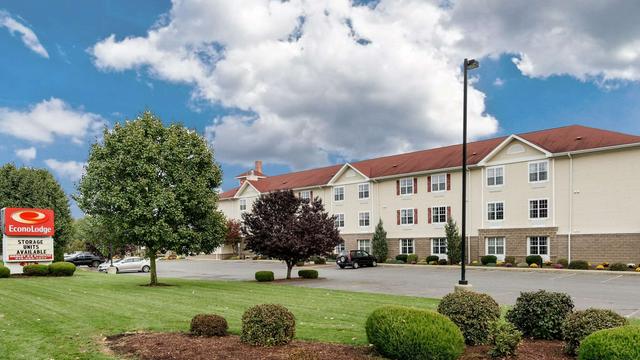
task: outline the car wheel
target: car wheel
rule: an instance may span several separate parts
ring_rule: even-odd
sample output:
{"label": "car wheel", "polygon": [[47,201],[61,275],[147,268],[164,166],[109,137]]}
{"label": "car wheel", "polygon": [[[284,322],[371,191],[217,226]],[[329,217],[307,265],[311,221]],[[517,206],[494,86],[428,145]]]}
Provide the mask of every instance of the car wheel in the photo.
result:
{"label": "car wheel", "polygon": [[150,267],[146,265],[142,267],[142,272],[147,273],[150,271]]}
{"label": "car wheel", "polygon": [[100,264],[100,262],[98,261],[93,261],[91,265],[93,267],[97,268]]}
{"label": "car wheel", "polygon": [[358,262],[354,262],[352,267],[354,268],[352,269],[358,269],[359,267],[359,266]]}
{"label": "car wheel", "polygon": [[372,263],[372,267],[377,267],[377,262],[375,259]]}

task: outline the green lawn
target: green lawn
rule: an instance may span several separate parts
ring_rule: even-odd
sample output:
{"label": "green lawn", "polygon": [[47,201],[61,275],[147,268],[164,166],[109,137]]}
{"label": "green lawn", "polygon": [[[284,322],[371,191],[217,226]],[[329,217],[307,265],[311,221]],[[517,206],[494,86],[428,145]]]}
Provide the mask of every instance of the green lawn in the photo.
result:
{"label": "green lawn", "polygon": [[0,279],[0,359],[105,359],[110,357],[101,353],[99,343],[103,336],[130,331],[188,331],[191,316],[203,312],[220,314],[227,318],[232,333],[239,333],[242,313],[251,305],[262,303],[282,303],[295,314],[297,321],[297,338],[321,341],[362,344],[366,343],[364,325],[367,315],[378,306],[394,304],[425,308],[435,308],[437,300],[431,299],[306,288],[283,285],[237,282],[160,279],[175,286],[154,288],[140,286],[149,280],[145,277],[121,275],[116,276],[79,271],[71,278],[26,278]]}

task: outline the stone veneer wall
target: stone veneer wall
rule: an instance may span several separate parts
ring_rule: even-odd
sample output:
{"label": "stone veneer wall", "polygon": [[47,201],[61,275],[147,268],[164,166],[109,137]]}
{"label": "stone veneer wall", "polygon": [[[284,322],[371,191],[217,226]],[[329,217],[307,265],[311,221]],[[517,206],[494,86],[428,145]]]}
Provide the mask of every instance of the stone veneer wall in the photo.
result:
{"label": "stone veneer wall", "polygon": [[[571,237],[571,246],[572,260],[585,260],[594,263],[607,262],[612,263],[619,262],[640,264],[640,233],[633,233],[631,234],[573,234]],[[562,235],[565,248],[568,241],[567,235]]]}
{"label": "stone veneer wall", "polygon": [[558,247],[556,237],[557,227],[541,227],[537,228],[511,228],[479,229],[479,235],[472,244],[471,249],[471,260],[479,260],[480,257],[485,255],[486,248],[485,245],[485,238],[494,236],[505,237],[506,247],[505,256],[515,256],[517,262],[524,262],[527,255],[527,237],[532,236],[548,236],[550,244],[550,257],[552,261],[561,258],[566,258],[566,252],[562,254],[561,247]]}

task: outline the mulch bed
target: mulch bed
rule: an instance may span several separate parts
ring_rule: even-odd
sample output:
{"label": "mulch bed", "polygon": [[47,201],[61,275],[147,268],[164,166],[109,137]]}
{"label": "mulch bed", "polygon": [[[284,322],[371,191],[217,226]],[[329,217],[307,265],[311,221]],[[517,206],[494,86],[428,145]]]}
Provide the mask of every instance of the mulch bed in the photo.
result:
{"label": "mulch bed", "polygon": [[[241,343],[238,336],[232,335],[224,337],[197,337],[182,333],[136,333],[112,336],[106,339],[106,344],[110,350],[119,355],[145,360],[193,360],[234,359],[273,360],[350,360],[381,359],[370,346],[353,346],[295,340],[288,345],[272,347],[255,347]],[[524,340],[519,348],[518,355],[508,359],[513,360],[575,360],[575,358],[567,356],[562,352],[562,342],[558,341],[530,340]],[[486,360],[491,359],[487,354],[489,347],[485,346],[468,347],[460,360]]]}

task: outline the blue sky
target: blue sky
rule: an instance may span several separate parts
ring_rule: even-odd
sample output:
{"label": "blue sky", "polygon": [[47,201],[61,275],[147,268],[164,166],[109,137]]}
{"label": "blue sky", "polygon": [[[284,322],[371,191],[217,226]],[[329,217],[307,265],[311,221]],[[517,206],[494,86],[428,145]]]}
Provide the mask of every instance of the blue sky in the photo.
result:
{"label": "blue sky", "polygon": [[[567,25],[568,32],[599,42],[602,52],[621,53],[619,61],[588,60],[578,66],[565,56],[568,45],[546,51],[516,37],[490,41],[476,38],[470,47],[454,33],[428,34],[419,42],[407,35],[420,32],[411,25],[415,16],[428,29],[430,24],[460,29],[455,19],[469,19],[465,11],[434,6],[416,9],[410,16],[401,8],[381,2],[375,6],[337,6],[329,9],[305,8],[297,4],[273,5],[265,16],[239,13],[261,3],[250,1],[241,10],[223,2],[200,10],[196,5],[177,8],[168,1],[114,1],[92,2],[67,0],[54,3],[30,1],[0,2],[0,128],[0,162],[51,169],[70,195],[100,124],[108,126],[150,108],[166,122],[179,121],[208,137],[224,170],[224,190],[236,185],[235,175],[247,169],[252,160],[264,159],[266,173],[273,174],[319,165],[459,142],[459,69],[454,62],[466,54],[480,58],[481,68],[473,72],[470,112],[474,137],[481,138],[577,123],[640,135],[640,92],[638,54],[624,52],[638,37],[614,43],[594,38],[595,30]],[[393,29],[382,26],[402,16],[407,28],[398,33],[406,43],[399,43]],[[302,35],[299,40],[289,40],[285,49],[275,41],[294,28]],[[497,12],[484,20],[504,27],[515,26]],[[48,134],[28,135],[30,127],[44,124],[50,127]],[[56,128],[57,121],[70,126],[85,121],[85,131]],[[23,29],[30,30],[41,47],[23,42]],[[553,48],[556,35],[543,33],[547,24],[540,20],[541,35],[550,36],[548,45]],[[189,24],[200,16],[212,23],[203,28]],[[375,64],[363,51],[374,51],[380,62]],[[448,11],[453,12],[446,25],[438,15]],[[344,38],[361,39],[352,45]],[[295,50],[296,57],[281,56]],[[547,62],[550,53],[559,57]],[[428,59],[435,52],[445,55]],[[74,206],[75,217],[82,213]],[[575,48],[576,56],[585,49]]]}

